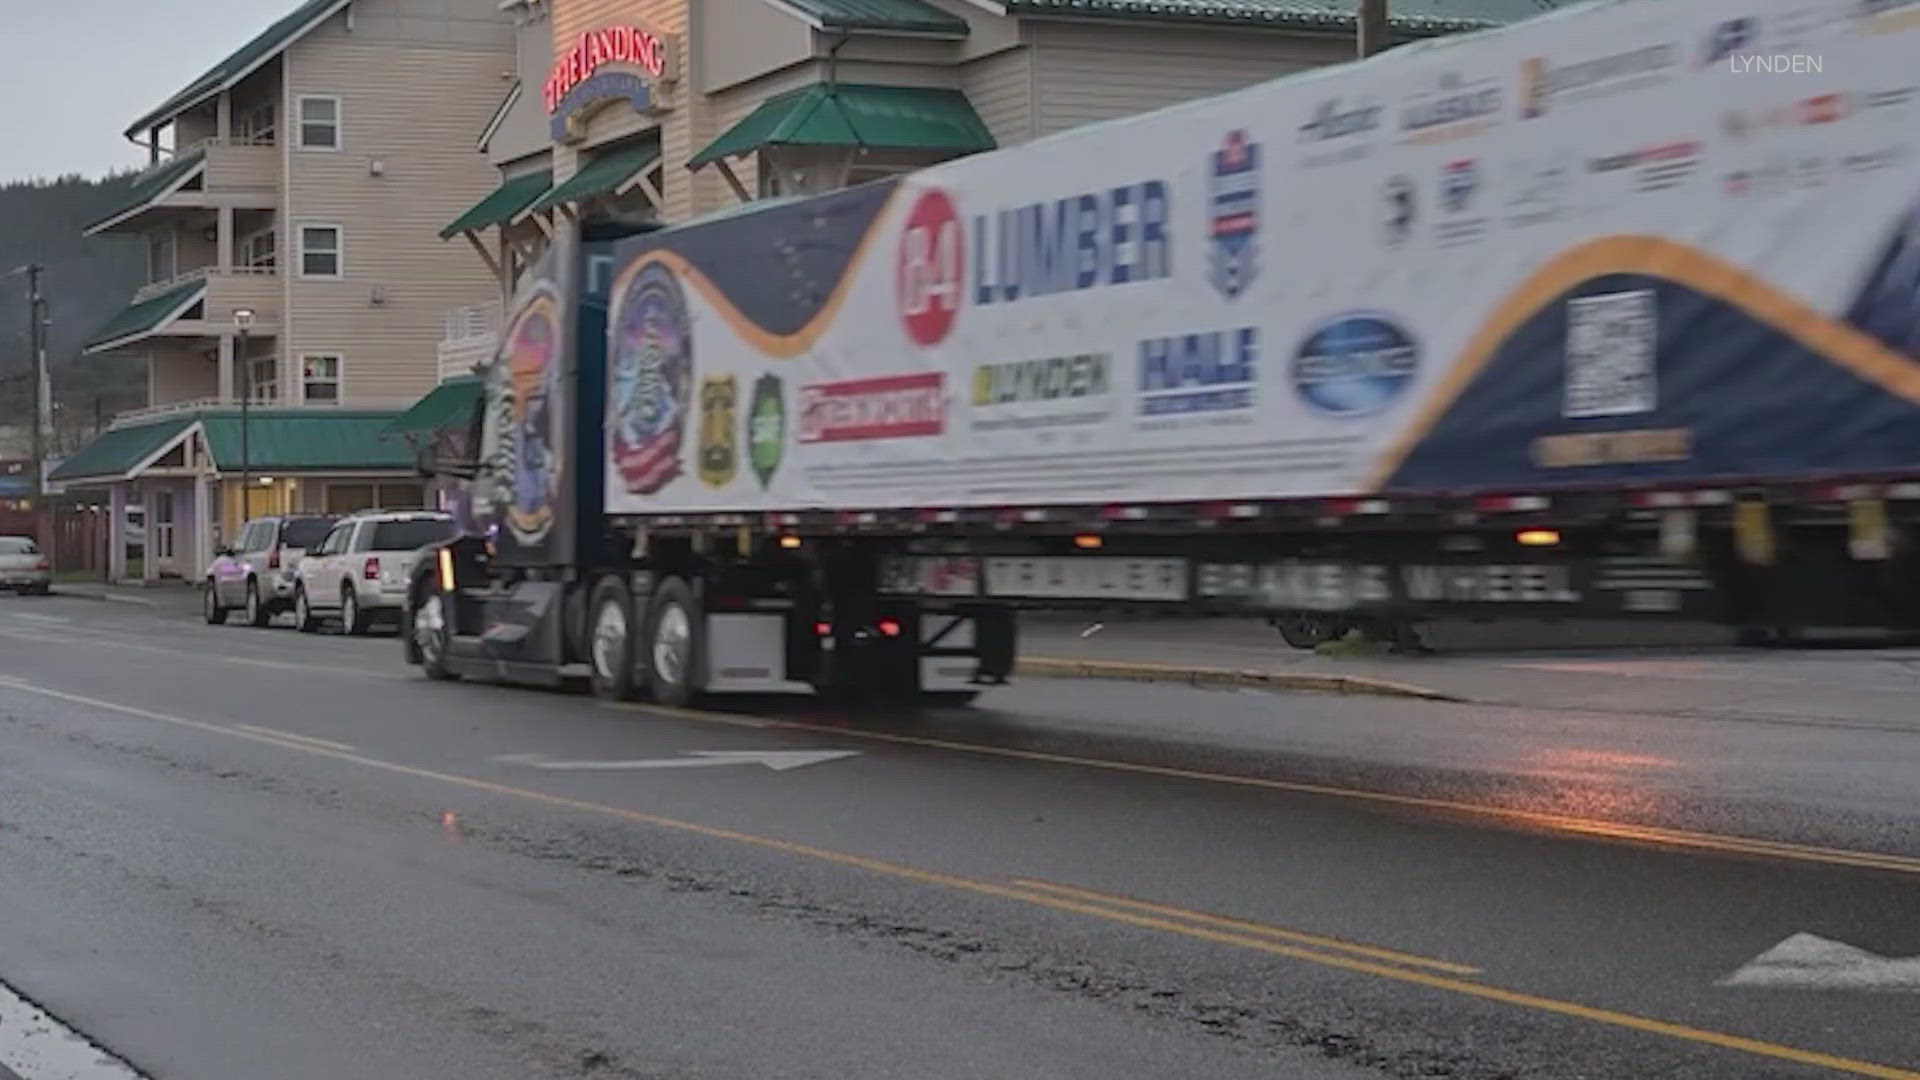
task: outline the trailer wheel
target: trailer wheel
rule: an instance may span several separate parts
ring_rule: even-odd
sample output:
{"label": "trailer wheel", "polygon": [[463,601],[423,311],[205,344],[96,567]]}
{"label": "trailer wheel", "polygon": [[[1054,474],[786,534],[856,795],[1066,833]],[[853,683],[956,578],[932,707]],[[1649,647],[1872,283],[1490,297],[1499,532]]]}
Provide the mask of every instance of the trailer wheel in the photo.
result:
{"label": "trailer wheel", "polygon": [[660,582],[651,599],[646,634],[648,680],[654,700],[666,705],[683,706],[691,703],[698,694],[697,675],[701,661],[696,622],[698,617],[697,606],[687,581],[679,578],[666,578]]}
{"label": "trailer wheel", "polygon": [[1271,621],[1288,645],[1297,649],[1310,650],[1344,633],[1345,627],[1340,621],[1316,614],[1293,614],[1276,617]]}
{"label": "trailer wheel", "polygon": [[591,613],[587,645],[592,691],[597,698],[616,701],[632,700],[639,695],[639,686],[635,676],[633,606],[626,587],[618,578],[607,577],[595,588],[589,609]]}

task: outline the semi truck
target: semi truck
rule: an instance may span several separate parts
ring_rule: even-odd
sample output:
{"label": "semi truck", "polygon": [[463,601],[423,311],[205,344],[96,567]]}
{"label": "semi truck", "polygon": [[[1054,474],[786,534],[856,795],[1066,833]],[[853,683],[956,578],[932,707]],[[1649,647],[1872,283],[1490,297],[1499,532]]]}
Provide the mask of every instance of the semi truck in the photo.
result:
{"label": "semi truck", "polygon": [[1864,0],[1602,0],[1486,32],[1410,45],[1358,61],[821,194],[759,201],[683,225],[620,236],[565,221],[519,287],[469,440],[427,467],[467,480],[474,527],[421,562],[405,607],[405,650],[429,675],[546,683],[586,678],[598,694],[679,703],[712,693],[809,691],[852,700],[966,701],[1014,671],[1019,610],[1075,607],[1264,617],[1300,648],[1358,628],[1406,642],[1435,617],[1712,620],[1762,644],[1818,627],[1920,627],[1920,81],[1911,74],[1920,4]]}

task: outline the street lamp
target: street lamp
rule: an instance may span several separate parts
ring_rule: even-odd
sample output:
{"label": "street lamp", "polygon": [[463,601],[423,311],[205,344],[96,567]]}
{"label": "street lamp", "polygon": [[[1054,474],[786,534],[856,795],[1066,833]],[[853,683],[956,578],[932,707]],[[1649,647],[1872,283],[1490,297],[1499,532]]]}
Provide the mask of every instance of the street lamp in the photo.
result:
{"label": "street lamp", "polygon": [[238,369],[236,382],[240,390],[241,424],[240,474],[241,473],[239,526],[243,526],[250,515],[249,474],[250,470],[249,453],[250,422],[249,405],[251,395],[248,341],[255,314],[252,308],[238,308],[233,311],[233,318],[238,338]]}

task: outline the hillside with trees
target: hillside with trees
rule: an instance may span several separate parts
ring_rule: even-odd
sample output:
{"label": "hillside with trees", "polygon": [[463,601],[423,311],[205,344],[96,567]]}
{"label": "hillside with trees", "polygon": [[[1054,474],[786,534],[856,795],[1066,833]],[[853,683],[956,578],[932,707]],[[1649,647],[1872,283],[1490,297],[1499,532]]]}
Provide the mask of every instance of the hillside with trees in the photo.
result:
{"label": "hillside with trees", "polygon": [[82,230],[108,213],[125,198],[131,174],[95,180],[73,175],[54,180],[0,183],[0,293],[0,425],[27,430],[32,410],[31,358],[28,346],[27,281],[13,269],[33,262],[45,267],[42,287],[49,303],[50,331],[48,353],[61,443],[91,437],[96,419],[145,404],[146,386],[144,364],[135,357],[82,357],[83,343],[122,307],[145,280],[145,251],[138,241],[120,237],[83,237]]}

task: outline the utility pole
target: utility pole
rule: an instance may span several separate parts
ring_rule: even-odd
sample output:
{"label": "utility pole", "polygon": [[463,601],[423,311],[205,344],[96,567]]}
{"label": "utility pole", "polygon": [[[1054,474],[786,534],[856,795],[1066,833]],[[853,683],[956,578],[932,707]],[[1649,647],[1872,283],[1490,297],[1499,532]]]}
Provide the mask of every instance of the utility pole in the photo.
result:
{"label": "utility pole", "polygon": [[1382,50],[1386,46],[1388,0],[1358,0],[1357,13],[1357,33],[1358,57],[1365,58]]}
{"label": "utility pole", "polygon": [[50,396],[46,360],[46,313],[40,285],[42,269],[38,264],[29,264],[25,269],[28,279],[30,350],[34,379],[34,397],[32,441],[32,453],[34,464],[33,488],[36,506],[44,494],[44,489],[47,415],[50,411]]}

